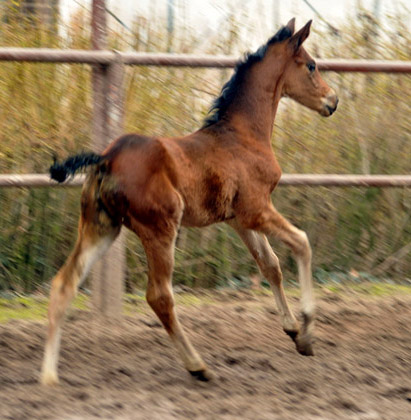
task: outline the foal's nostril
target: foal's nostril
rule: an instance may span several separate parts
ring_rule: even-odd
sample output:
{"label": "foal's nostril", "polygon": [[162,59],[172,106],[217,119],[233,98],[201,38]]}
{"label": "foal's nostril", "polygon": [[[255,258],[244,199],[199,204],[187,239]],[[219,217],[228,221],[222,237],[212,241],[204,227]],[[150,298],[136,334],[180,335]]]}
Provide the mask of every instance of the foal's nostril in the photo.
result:
{"label": "foal's nostril", "polygon": [[332,106],[336,108],[339,101],[339,100],[336,94],[331,94],[333,95],[328,95],[326,98],[327,103],[331,106]]}
{"label": "foal's nostril", "polygon": [[337,108],[339,100],[338,98],[335,94],[327,97],[327,102],[325,105],[325,107],[329,113],[329,116],[333,114]]}
{"label": "foal's nostril", "polygon": [[326,105],[326,108],[329,112],[330,117],[334,112],[335,112],[336,108],[337,107],[333,108],[328,105]]}

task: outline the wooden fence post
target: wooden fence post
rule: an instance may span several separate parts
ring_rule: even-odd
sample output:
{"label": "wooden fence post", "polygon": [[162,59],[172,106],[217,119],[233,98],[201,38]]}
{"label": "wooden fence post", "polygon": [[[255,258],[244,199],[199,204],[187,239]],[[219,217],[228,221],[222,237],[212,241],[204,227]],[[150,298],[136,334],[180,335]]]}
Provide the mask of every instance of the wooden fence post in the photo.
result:
{"label": "wooden fence post", "polygon": [[[92,74],[93,96],[93,119],[92,123],[93,147],[95,151],[101,153],[110,141],[122,134],[123,128],[123,89],[124,65],[118,53],[116,62],[106,65],[94,65]],[[122,233],[101,261],[97,263],[93,271],[92,280],[92,301],[95,314],[106,319],[120,319],[122,310],[122,301],[125,267],[125,240]],[[105,0],[93,0],[92,7],[92,49],[107,49],[107,43]]]}

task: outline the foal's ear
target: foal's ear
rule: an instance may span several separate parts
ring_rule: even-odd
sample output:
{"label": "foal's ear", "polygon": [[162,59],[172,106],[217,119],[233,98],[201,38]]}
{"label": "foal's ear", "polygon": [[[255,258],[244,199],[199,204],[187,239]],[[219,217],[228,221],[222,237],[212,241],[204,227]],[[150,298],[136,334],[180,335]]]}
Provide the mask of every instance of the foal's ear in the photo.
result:
{"label": "foal's ear", "polygon": [[289,41],[289,45],[292,49],[294,54],[298,52],[299,49],[305,40],[306,40],[310,33],[310,28],[312,23],[312,19],[311,20],[307,22],[307,24],[291,37]]}
{"label": "foal's ear", "polygon": [[297,19],[293,18],[287,23],[286,27],[290,30],[292,36],[294,34],[295,28],[295,20]]}

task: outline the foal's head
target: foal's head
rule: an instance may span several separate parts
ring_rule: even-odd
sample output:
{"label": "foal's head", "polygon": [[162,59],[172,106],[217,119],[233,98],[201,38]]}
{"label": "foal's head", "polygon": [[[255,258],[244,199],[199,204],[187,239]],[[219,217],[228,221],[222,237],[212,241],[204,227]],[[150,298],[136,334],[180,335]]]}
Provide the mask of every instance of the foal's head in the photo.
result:
{"label": "foal's head", "polygon": [[288,58],[284,73],[284,81],[282,95],[290,97],[305,106],[318,112],[323,116],[331,116],[336,109],[338,102],[338,98],[334,90],[330,88],[322,78],[319,72],[315,61],[306,51],[302,45],[309,35],[312,20],[308,22],[304,27],[294,34],[294,25],[295,19],[292,19],[287,25],[293,35],[284,43],[285,53]]}

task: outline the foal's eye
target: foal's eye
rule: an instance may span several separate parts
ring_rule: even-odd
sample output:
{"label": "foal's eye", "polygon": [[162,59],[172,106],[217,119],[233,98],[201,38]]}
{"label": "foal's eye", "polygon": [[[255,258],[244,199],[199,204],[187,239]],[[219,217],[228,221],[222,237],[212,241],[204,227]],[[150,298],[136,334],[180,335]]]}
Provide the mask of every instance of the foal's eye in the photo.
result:
{"label": "foal's eye", "polygon": [[310,72],[313,73],[315,71],[316,67],[316,66],[315,62],[309,62],[311,63],[307,63],[307,67]]}

